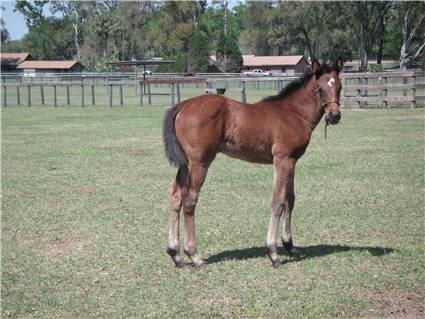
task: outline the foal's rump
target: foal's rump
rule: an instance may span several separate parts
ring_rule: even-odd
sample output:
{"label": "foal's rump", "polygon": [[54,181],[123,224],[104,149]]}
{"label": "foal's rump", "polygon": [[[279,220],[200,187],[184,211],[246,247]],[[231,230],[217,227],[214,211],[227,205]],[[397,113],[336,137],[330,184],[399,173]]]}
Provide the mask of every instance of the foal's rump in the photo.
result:
{"label": "foal's rump", "polygon": [[[174,136],[171,140],[174,144],[168,147],[172,151],[170,156],[182,162],[180,148],[189,160],[210,162],[219,151],[234,158],[259,163],[272,163],[271,149],[273,144],[274,136],[270,127],[275,126],[276,117],[268,106],[246,104],[218,95],[205,95],[184,101],[170,111],[164,123],[169,131],[174,129]],[[170,124],[172,117],[174,121]]]}

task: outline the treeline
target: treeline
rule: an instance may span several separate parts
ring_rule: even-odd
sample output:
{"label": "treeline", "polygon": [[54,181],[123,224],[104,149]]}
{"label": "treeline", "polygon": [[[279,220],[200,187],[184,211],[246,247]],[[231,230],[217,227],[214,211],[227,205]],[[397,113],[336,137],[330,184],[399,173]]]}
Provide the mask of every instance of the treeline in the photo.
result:
{"label": "treeline", "polygon": [[[217,66],[221,71],[238,72],[242,65],[241,54],[272,55],[303,55],[328,60],[341,56],[346,60],[357,59],[361,61],[361,69],[366,71],[369,59],[376,59],[378,66],[383,59],[400,60],[400,69],[415,66],[425,66],[425,60],[422,54],[425,43],[425,2],[367,1],[345,2],[306,2],[244,1],[232,6],[226,1],[214,1],[208,5],[206,1],[145,1],[123,2],[113,0],[93,1],[60,1],[35,0],[16,2],[15,9],[24,15],[29,31],[20,41],[9,41],[7,31],[2,22],[2,51],[27,51],[36,59],[77,59],[89,70],[104,70],[106,61],[141,59],[160,57],[177,60],[176,65],[165,67],[177,71],[202,72],[209,71],[208,56],[216,53],[218,61]],[[48,6],[53,15],[46,16],[42,10]]]}

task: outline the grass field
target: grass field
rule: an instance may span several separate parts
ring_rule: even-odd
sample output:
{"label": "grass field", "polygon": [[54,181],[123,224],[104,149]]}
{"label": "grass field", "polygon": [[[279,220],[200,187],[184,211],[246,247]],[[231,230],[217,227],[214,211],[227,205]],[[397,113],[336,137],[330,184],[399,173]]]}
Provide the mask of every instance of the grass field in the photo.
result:
{"label": "grass field", "polygon": [[298,163],[295,180],[296,200],[293,221],[294,239],[305,258],[294,262],[280,250],[284,263],[279,269],[273,269],[265,255],[264,246],[270,212],[272,167],[247,163],[221,156],[213,163],[201,194],[197,215],[198,248],[209,264],[205,269],[175,269],[170,258],[165,254],[168,234],[168,190],[175,173],[164,158],[161,137],[162,107],[126,108],[36,107],[32,109],[11,107],[2,110],[2,314],[6,318],[179,318],[219,317],[240,318],[318,318],[343,317],[412,318],[425,316],[423,302],[425,295],[424,197],[424,109],[344,110],[340,125],[330,128],[327,142],[323,136],[323,126],[319,126],[304,157]]}

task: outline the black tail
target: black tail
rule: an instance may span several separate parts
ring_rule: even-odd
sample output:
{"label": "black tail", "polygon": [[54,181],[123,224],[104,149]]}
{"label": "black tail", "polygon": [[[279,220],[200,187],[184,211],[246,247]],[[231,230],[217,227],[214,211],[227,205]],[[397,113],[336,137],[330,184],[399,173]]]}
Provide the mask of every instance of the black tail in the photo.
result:
{"label": "black tail", "polygon": [[178,167],[187,166],[188,160],[178,140],[176,135],[175,124],[175,118],[178,112],[177,106],[174,106],[167,110],[164,118],[163,129],[163,139],[165,147],[165,153],[167,158],[169,159],[170,163]]}

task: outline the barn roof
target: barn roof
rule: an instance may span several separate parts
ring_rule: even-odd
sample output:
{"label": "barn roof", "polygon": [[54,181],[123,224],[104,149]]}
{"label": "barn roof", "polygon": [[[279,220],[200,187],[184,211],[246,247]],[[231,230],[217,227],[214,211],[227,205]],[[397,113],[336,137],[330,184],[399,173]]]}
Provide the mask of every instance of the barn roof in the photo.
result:
{"label": "barn roof", "polygon": [[2,65],[11,65],[11,66],[20,64],[21,63],[30,57],[30,54],[28,53],[0,53],[1,66]]}
{"label": "barn roof", "polygon": [[259,56],[247,55],[243,55],[243,62],[244,66],[259,66],[286,65],[296,65],[305,57],[301,55],[293,56]]}
{"label": "barn roof", "polygon": [[[285,65],[291,65],[296,66],[304,57],[303,55],[291,56],[264,56],[246,55],[242,55],[243,59],[243,66],[262,66]],[[210,59],[216,63],[216,56],[210,56]]]}
{"label": "barn roof", "polygon": [[74,66],[80,62],[77,61],[25,61],[23,62],[17,66],[17,69],[65,69],[70,69]]}

